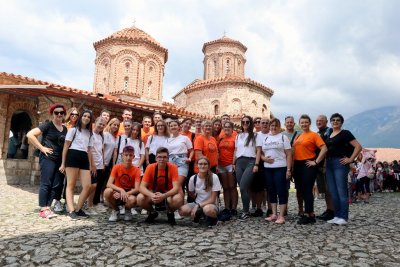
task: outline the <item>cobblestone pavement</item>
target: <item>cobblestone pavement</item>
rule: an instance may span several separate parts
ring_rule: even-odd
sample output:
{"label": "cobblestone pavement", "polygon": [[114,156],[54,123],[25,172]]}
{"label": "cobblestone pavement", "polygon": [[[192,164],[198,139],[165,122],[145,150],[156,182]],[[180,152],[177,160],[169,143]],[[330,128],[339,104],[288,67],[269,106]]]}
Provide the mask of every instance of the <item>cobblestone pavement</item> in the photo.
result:
{"label": "cobblestone pavement", "polygon": [[[32,266],[36,265],[79,266],[186,266],[190,265],[199,266],[325,266],[400,266],[400,194],[396,193],[375,194],[371,199],[370,204],[353,204],[350,209],[351,215],[348,226],[333,226],[320,221],[313,225],[300,226],[296,224],[296,215],[295,198],[292,194],[288,218],[285,225],[279,226],[265,222],[263,218],[252,218],[245,221],[234,220],[210,229],[203,226],[195,226],[187,219],[179,220],[177,226],[172,227],[166,224],[166,215],[160,216],[157,223],[153,225],[143,224],[144,215],[136,215],[133,221],[128,223],[121,221],[113,224],[107,223],[108,213],[93,216],[89,219],[72,222],[65,215],[49,220],[39,218],[37,206],[37,187],[17,187],[0,185],[0,266]],[[324,211],[323,200],[316,200],[316,213]]]}

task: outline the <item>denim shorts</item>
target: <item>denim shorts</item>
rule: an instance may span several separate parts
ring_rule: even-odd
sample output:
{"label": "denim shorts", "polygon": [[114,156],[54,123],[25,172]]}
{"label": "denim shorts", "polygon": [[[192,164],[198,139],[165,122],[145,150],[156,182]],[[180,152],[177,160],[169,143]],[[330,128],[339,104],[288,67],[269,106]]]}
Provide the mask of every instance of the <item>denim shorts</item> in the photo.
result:
{"label": "denim shorts", "polygon": [[169,155],[169,162],[174,163],[178,168],[178,175],[186,177],[188,174],[189,168],[189,164],[186,163],[187,158],[188,160],[187,154],[176,154],[172,155]]}
{"label": "denim shorts", "polygon": [[233,172],[233,165],[223,166],[218,165],[217,170],[218,173],[224,173]]}

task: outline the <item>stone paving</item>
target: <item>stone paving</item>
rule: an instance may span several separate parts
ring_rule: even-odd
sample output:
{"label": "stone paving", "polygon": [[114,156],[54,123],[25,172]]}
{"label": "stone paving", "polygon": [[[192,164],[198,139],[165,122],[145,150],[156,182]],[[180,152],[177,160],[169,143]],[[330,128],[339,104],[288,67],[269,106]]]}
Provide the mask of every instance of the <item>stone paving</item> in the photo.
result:
{"label": "stone paving", "polygon": [[[291,195],[289,214],[286,224],[281,226],[265,222],[263,218],[252,218],[246,221],[233,220],[222,225],[210,229],[203,226],[193,226],[189,219],[179,220],[177,226],[172,227],[166,224],[165,214],[160,216],[156,224],[150,225],[143,223],[144,215],[137,215],[131,223],[120,221],[113,224],[107,223],[108,213],[94,216],[88,219],[72,222],[65,215],[49,220],[39,218],[37,206],[37,187],[17,187],[0,185],[0,266],[43,266],[47,265],[68,266],[244,266],[400,266],[400,193],[375,194],[371,199],[370,204],[353,204],[350,209],[351,215],[348,226],[333,226],[320,221],[313,225],[300,226],[296,224],[296,216],[295,195]],[[323,200],[316,200],[316,213],[324,211]]]}

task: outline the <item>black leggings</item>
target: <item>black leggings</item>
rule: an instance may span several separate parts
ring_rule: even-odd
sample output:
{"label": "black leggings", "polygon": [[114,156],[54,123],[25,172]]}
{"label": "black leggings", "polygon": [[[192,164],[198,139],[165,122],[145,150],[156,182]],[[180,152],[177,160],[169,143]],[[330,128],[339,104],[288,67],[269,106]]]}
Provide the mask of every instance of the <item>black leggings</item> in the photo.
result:
{"label": "black leggings", "polygon": [[316,179],[318,170],[316,166],[307,167],[306,160],[298,161],[294,160],[294,177],[296,186],[296,190],[300,190],[302,194],[304,200],[304,204],[305,212],[309,214],[314,212],[314,202],[313,189]]}

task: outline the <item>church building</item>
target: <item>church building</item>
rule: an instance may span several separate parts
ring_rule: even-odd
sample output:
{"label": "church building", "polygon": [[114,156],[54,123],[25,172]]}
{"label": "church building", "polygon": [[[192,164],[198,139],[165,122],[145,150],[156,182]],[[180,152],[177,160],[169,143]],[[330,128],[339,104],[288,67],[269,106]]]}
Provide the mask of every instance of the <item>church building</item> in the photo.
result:
{"label": "church building", "polygon": [[240,119],[243,115],[271,117],[271,109],[270,100],[273,94],[273,90],[257,82],[245,77],[245,68],[246,60],[245,53],[248,48],[240,42],[224,36],[222,38],[208,42],[203,45],[202,51],[204,54],[203,66],[204,64],[204,74],[202,80],[196,79],[177,93],[173,98],[177,107],[181,107],[187,110],[211,116],[219,116],[225,113],[230,114],[235,118]]}

